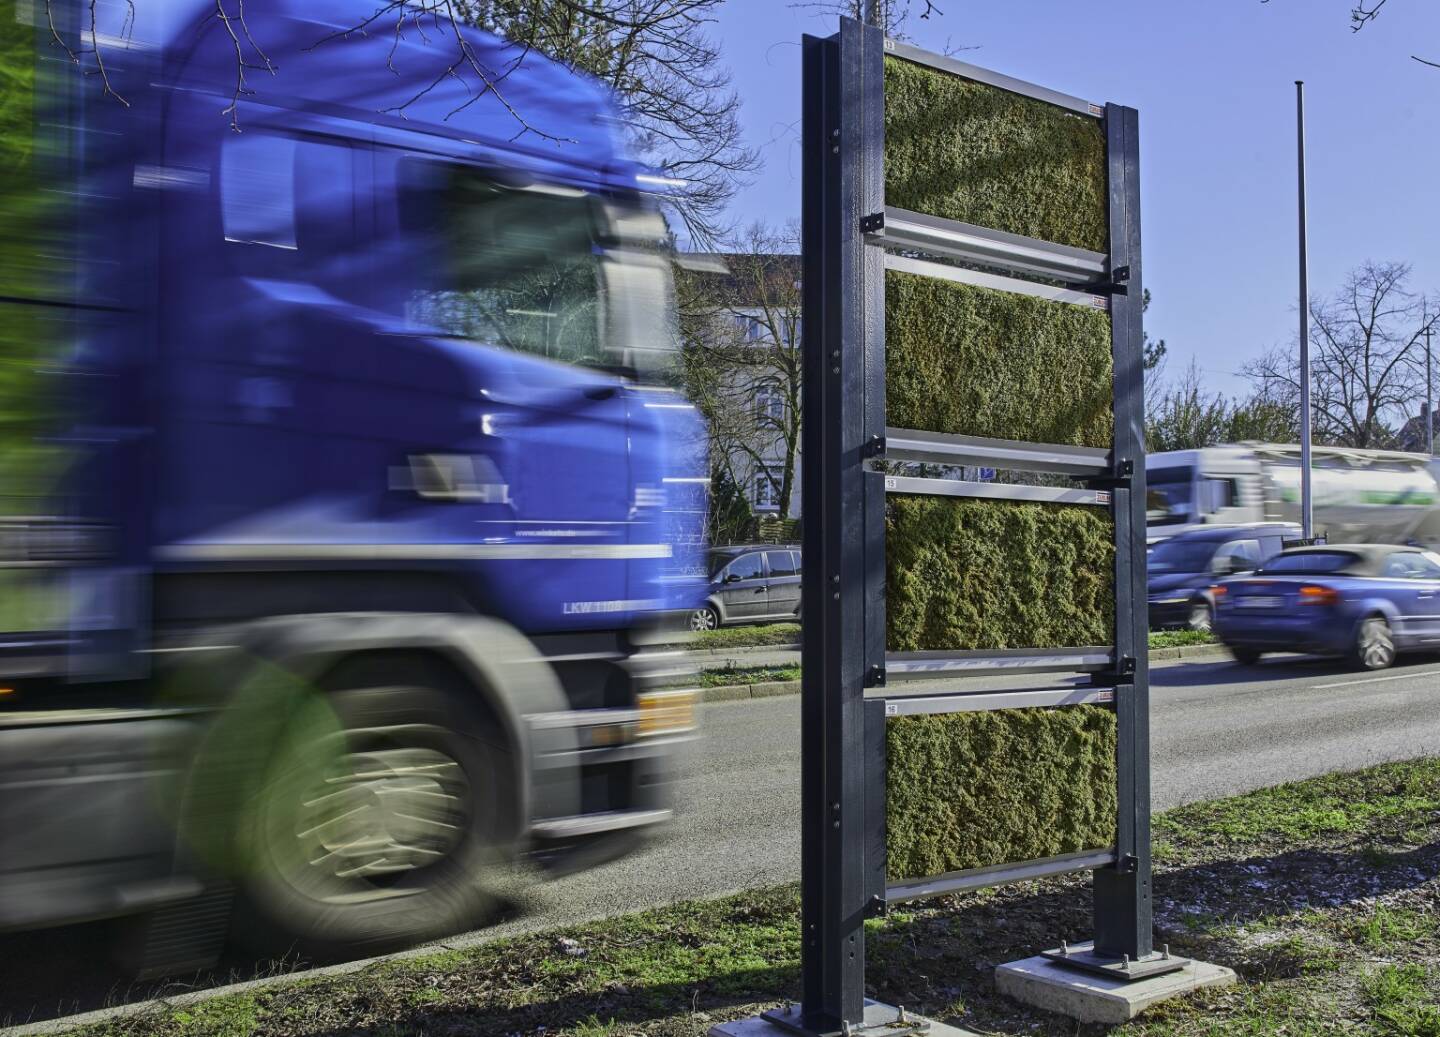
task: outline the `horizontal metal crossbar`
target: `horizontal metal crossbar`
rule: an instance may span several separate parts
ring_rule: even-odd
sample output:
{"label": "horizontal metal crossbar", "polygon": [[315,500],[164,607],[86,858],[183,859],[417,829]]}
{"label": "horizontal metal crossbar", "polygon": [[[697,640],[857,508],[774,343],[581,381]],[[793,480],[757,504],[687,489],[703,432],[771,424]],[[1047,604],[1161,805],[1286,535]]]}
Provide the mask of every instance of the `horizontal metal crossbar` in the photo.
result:
{"label": "horizontal metal crossbar", "polygon": [[1091,117],[1104,118],[1105,106],[1035,84],[888,38],[884,41],[884,49],[887,54],[1052,104]]}
{"label": "horizontal metal crossbar", "polygon": [[1114,688],[1102,686],[1077,687],[1068,685],[1061,687],[1023,689],[987,692],[963,691],[941,691],[934,693],[894,695],[884,698],[884,715],[888,717],[932,715],[961,712],[983,712],[1008,709],[1041,708],[1110,703],[1114,701]]}
{"label": "horizontal metal crossbar", "polygon": [[1113,498],[1109,490],[1023,485],[887,475],[884,480],[886,493],[986,498],[1109,507]]}
{"label": "horizontal metal crossbar", "polygon": [[885,457],[892,460],[932,462],[945,464],[993,467],[999,469],[1045,472],[1092,478],[1104,477],[1112,471],[1111,452],[1103,449],[976,437],[888,427],[885,434]]}
{"label": "horizontal metal crossbar", "polygon": [[1081,673],[1096,672],[1113,668],[1115,650],[1107,645],[1056,649],[1019,649],[964,651],[927,651],[887,653],[885,658],[886,680],[927,680],[936,678],[1004,673]]}
{"label": "horizontal metal crossbar", "polygon": [[886,885],[886,905],[997,885],[1107,867],[1118,859],[1114,847],[1102,850],[1083,851],[1030,861],[952,872],[932,877],[904,880]]}
{"label": "horizontal metal crossbar", "polygon": [[1106,296],[1078,290],[1053,286],[1006,276],[899,255],[887,252],[885,256],[886,269],[1036,297],[1051,301],[1077,305],[1108,311],[1110,302]]}
{"label": "horizontal metal crossbar", "polygon": [[1107,277],[1108,257],[1103,253],[1077,248],[894,207],[886,206],[883,226],[872,233],[888,246],[947,256],[1015,272],[1041,275],[1080,285],[1103,282]]}

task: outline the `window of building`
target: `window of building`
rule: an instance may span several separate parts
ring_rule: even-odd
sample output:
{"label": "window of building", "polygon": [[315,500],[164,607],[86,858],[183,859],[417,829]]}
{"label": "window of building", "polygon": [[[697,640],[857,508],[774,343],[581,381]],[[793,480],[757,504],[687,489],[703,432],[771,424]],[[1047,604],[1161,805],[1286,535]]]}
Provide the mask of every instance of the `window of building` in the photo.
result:
{"label": "window of building", "polygon": [[778,466],[767,466],[754,476],[754,504],[757,509],[764,510],[776,510],[779,506],[779,488],[780,474]]}
{"label": "window of building", "polygon": [[756,416],[762,419],[769,419],[775,421],[782,421],[786,413],[786,402],[784,394],[776,387],[772,385],[762,385],[756,388],[755,396]]}

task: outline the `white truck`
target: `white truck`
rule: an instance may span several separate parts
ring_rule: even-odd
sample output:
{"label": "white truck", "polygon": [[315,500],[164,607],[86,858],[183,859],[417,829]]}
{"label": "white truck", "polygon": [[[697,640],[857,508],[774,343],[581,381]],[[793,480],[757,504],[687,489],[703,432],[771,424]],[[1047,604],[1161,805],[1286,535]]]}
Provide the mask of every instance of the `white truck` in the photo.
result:
{"label": "white truck", "polygon": [[[1300,446],[1248,442],[1200,449],[1151,454],[1146,460],[1148,540],[1153,543],[1205,524],[1300,520]],[[1314,532],[1333,542],[1413,543],[1434,547],[1440,544],[1440,460],[1418,453],[1326,447],[1312,449]]]}

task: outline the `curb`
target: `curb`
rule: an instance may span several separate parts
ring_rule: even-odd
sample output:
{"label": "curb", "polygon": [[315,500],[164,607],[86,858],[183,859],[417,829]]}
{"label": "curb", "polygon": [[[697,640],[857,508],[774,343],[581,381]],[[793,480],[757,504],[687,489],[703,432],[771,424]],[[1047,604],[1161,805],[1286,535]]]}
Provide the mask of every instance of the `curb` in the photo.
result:
{"label": "curb", "polygon": [[801,689],[801,680],[779,682],[765,682],[747,685],[731,685],[701,688],[701,703],[726,702],[799,694]]}
{"label": "curb", "polygon": [[1153,661],[1204,659],[1227,659],[1232,658],[1230,651],[1225,645],[1216,643],[1155,649],[1149,650],[1149,659]]}

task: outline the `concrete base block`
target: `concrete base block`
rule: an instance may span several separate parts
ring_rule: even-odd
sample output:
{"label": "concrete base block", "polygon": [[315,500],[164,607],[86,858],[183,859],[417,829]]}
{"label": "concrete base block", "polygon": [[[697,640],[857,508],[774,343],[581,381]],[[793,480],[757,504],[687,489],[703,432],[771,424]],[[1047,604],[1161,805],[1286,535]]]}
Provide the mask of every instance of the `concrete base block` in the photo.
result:
{"label": "concrete base block", "polygon": [[[971,1031],[952,1026],[932,1020],[923,1020],[924,1029],[910,1028],[894,1022],[896,1010],[868,999],[865,1003],[866,1011],[866,1026],[853,1032],[859,1037],[882,1037],[886,1034],[919,1035],[926,1037],[980,1037]],[[756,1016],[715,1025],[709,1031],[709,1037],[798,1037],[798,1031],[761,1016]],[[791,1006],[788,1010],[794,1014],[798,1025],[798,1006]],[[912,1020],[912,1025],[922,1020]]]}
{"label": "concrete base block", "polygon": [[1232,985],[1236,980],[1235,972],[1226,967],[1193,961],[1180,970],[1147,979],[1129,982],[1086,973],[1040,956],[1026,959],[998,966],[995,975],[997,988],[1002,994],[1033,1007],[1065,1015],[1083,1022],[1118,1024],[1126,1022],[1157,1002],[1205,987]]}

